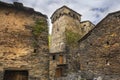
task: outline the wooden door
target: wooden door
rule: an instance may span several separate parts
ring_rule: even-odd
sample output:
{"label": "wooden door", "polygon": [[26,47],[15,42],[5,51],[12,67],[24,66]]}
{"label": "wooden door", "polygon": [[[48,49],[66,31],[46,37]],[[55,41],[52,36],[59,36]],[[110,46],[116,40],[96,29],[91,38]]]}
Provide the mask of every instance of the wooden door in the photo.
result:
{"label": "wooden door", "polygon": [[4,74],[4,80],[28,80],[28,71],[19,71],[13,70],[15,71],[11,70],[6,70]]}
{"label": "wooden door", "polygon": [[60,55],[59,58],[59,63],[62,64],[63,64],[63,55]]}
{"label": "wooden door", "polygon": [[55,77],[58,78],[62,76],[62,68],[57,68],[55,73]]}

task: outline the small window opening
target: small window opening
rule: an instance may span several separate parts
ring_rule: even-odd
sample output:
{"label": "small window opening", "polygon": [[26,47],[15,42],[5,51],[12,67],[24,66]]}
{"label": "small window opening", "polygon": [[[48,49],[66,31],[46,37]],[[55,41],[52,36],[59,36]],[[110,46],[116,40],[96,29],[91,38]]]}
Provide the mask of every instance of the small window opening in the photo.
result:
{"label": "small window opening", "polygon": [[87,66],[89,63],[90,62],[86,62]]}
{"label": "small window opening", "polygon": [[73,18],[75,18],[75,14],[73,14]]}
{"label": "small window opening", "polygon": [[60,17],[61,16],[64,14],[60,13]]}
{"label": "small window opening", "polygon": [[37,49],[33,49],[35,50],[32,52],[36,53],[37,51]]}
{"label": "small window opening", "polygon": [[92,43],[89,44],[92,46]]}
{"label": "small window opening", "polygon": [[109,44],[108,40],[107,42],[106,42],[108,46]]}
{"label": "small window opening", "polygon": [[106,61],[106,65],[110,65],[109,61],[107,59]]}
{"label": "small window opening", "polygon": [[56,56],[54,54],[52,57],[52,60],[55,60],[56,58]]}
{"label": "small window opening", "polygon": [[72,13],[69,12],[68,14],[71,16],[72,16]]}
{"label": "small window opening", "polygon": [[85,26],[86,26],[86,24],[82,25]]}

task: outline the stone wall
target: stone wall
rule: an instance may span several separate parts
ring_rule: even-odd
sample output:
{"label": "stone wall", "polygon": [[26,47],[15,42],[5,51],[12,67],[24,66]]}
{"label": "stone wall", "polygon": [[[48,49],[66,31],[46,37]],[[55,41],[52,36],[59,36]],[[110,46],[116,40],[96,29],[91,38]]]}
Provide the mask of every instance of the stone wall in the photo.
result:
{"label": "stone wall", "polygon": [[120,31],[120,16],[119,18],[120,12],[115,12],[117,13],[112,13],[110,14],[101,21],[94,29],[82,38],[79,42],[80,42],[79,47],[80,45],[78,52],[75,54],[78,55],[79,60],[80,70],[84,72],[85,71],[87,75],[88,71],[94,75],[94,77],[97,76],[101,76],[103,80],[119,80],[120,78]]}
{"label": "stone wall", "polygon": [[81,15],[75,11],[71,9],[66,6],[63,6],[58,9],[52,14],[51,19],[52,23],[53,23],[62,16],[64,15],[68,15],[73,18],[79,21],[81,20]]}
{"label": "stone wall", "polygon": [[9,4],[1,2],[0,3],[0,80],[4,79],[3,78],[3,75],[5,70],[27,70],[29,74],[29,80],[48,80],[49,69],[48,54],[48,33],[46,16],[34,11],[33,9],[25,7],[20,3]]}
{"label": "stone wall", "polygon": [[[50,54],[50,66],[49,64],[50,68],[49,66],[50,73],[49,76],[50,74],[50,79],[53,80],[56,78],[56,73],[58,73],[60,72],[57,72],[57,69],[63,69],[60,71],[63,71],[59,74],[61,74],[61,76],[66,76],[67,66],[67,61],[66,63],[68,52],[66,52],[67,40],[67,36],[66,38],[67,33],[65,33],[69,30],[70,32],[70,30],[75,33],[79,34],[80,22],[79,20],[80,16],[81,15],[77,14],[73,11],[64,6],[58,10],[54,13],[53,14],[51,18],[52,20],[53,25],[51,37]],[[73,14],[77,17],[74,17],[71,15],[69,14]],[[62,55],[62,59],[61,57]],[[62,60],[62,64],[61,62]]]}
{"label": "stone wall", "polygon": [[67,43],[68,41],[65,39],[68,37],[66,37],[68,34],[67,35],[68,31],[70,32],[74,32],[73,33],[78,35],[79,37],[80,35],[79,39],[82,37],[92,29],[94,28],[94,23],[93,25],[90,21],[86,21],[82,22],[79,20],[81,20],[81,16],[80,14],[65,6],[64,6],[60,8],[55,11],[51,17],[51,20],[53,24],[52,33],[50,37],[51,37],[50,48],[50,53],[61,52],[65,52]]}
{"label": "stone wall", "polygon": [[81,31],[79,31],[83,34],[85,34],[83,36],[86,34],[95,27],[95,25],[89,21],[85,21],[81,22],[80,26],[81,24]]}
{"label": "stone wall", "polygon": [[[70,30],[68,26],[68,30],[66,31],[67,33],[66,37],[67,39],[67,44],[68,42],[67,47],[67,53],[68,51],[67,57],[68,71],[68,73],[71,73],[78,72],[80,65],[78,64],[80,64],[79,60],[79,56],[78,58],[79,54],[75,54],[78,52],[78,48],[79,46],[78,41],[88,33],[89,33],[89,31],[93,29],[95,25],[93,24],[89,21],[82,21],[84,22],[80,22],[79,29],[78,31],[77,30],[73,31],[75,30],[71,28]],[[80,33],[76,33],[75,31],[79,32]]]}
{"label": "stone wall", "polygon": [[70,30],[76,33],[79,33],[80,27],[79,29],[80,23],[80,22],[76,20],[71,17],[65,15],[63,16],[54,22],[51,36],[51,42],[50,51],[51,53],[60,52],[64,52],[66,48],[66,29],[69,30]]}

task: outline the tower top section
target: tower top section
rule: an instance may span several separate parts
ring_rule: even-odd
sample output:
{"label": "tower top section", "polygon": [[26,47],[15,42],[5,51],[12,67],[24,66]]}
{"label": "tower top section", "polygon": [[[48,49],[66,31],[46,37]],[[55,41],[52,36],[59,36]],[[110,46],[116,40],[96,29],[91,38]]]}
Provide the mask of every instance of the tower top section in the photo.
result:
{"label": "tower top section", "polygon": [[52,24],[53,23],[58,19],[64,15],[70,16],[71,17],[80,21],[81,15],[73,10],[69,8],[66,6],[62,6],[62,7],[56,10],[51,17]]}

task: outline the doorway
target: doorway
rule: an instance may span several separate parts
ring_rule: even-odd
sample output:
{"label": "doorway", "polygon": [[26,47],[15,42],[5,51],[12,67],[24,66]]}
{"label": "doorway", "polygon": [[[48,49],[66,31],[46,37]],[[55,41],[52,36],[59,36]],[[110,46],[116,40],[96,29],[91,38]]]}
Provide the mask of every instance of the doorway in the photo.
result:
{"label": "doorway", "polygon": [[62,68],[57,68],[55,73],[55,77],[58,78],[62,76]]}
{"label": "doorway", "polygon": [[5,70],[4,75],[4,76],[3,80],[28,80],[28,71],[26,70]]}

